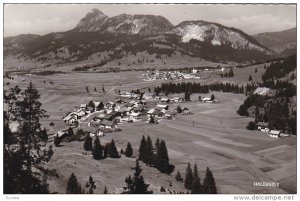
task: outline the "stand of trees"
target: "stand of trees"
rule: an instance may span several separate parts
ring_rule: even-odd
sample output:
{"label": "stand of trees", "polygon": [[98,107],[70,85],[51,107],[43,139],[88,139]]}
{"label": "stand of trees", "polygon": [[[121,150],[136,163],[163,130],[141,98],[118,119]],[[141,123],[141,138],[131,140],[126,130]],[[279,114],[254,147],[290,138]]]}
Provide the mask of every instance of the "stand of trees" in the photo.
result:
{"label": "stand of trees", "polygon": [[262,75],[262,79],[264,82],[268,80],[273,80],[282,78],[291,72],[295,70],[296,70],[297,64],[297,60],[296,55],[292,55],[292,56],[285,58],[282,62],[280,61],[276,62],[272,62],[270,66],[266,68],[266,70],[264,74]]}
{"label": "stand of trees", "polygon": [[131,178],[130,174],[125,180],[126,184],[126,187],[123,187],[123,194],[151,194],[154,192],[150,190],[148,190],[149,184],[145,183],[143,176],[141,174],[142,170],[139,164],[139,160],[136,161],[136,166],[133,168],[131,168],[135,170],[134,174],[132,178]]}
{"label": "stand of trees", "polygon": [[188,167],[187,165],[184,182],[185,189],[186,188],[191,191],[192,194],[217,194],[217,190],[214,178],[212,173],[207,166],[206,174],[202,185],[200,179],[200,178],[197,166],[196,163],[194,166],[192,171],[192,169],[190,163],[188,163]]}
{"label": "stand of trees", "polygon": [[[44,166],[42,165],[48,162],[53,154],[52,148],[47,149],[45,145],[46,140],[45,131],[41,127],[40,119],[47,118],[46,111],[41,108],[42,105],[39,101],[40,95],[37,89],[33,85],[32,83],[23,91],[17,86],[6,91],[4,91],[4,102],[8,108],[4,113],[4,144],[3,148],[4,153],[3,157],[4,167],[4,194],[44,194],[49,192],[47,181],[47,175]],[[9,124],[15,121],[18,125],[17,131],[13,132],[9,129]]]}
{"label": "stand of trees", "polygon": [[[183,93],[187,94],[194,93],[209,93],[209,91],[219,91],[237,93],[246,93],[258,87],[254,84],[250,85],[249,83],[244,89],[244,85],[240,86],[228,83],[224,84],[223,83],[219,83],[207,85],[203,85],[199,83],[183,82],[179,83],[175,83],[169,82],[171,83],[162,83],[160,87],[158,86],[154,88],[154,92],[158,95],[161,93],[167,94],[174,93]],[[189,97],[185,98],[188,99]]]}
{"label": "stand of trees", "polygon": [[154,148],[153,146],[151,138],[148,136],[146,140],[144,136],[143,137],[140,144],[139,151],[139,160],[143,161],[146,165],[153,166],[157,168],[160,172],[170,174],[174,169],[174,165],[169,164],[169,160],[167,148],[164,140],[161,140],[161,142],[158,138],[155,143]]}
{"label": "stand of trees", "polygon": [[227,78],[234,77],[233,69],[231,68],[229,72],[224,73],[220,74],[221,78],[226,77]]}

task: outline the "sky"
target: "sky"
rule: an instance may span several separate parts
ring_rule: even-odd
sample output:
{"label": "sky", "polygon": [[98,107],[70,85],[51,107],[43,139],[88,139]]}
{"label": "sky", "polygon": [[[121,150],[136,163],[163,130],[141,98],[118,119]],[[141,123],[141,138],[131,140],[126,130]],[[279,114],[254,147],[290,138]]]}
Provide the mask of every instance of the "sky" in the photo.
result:
{"label": "sky", "polygon": [[21,34],[36,34],[43,35],[48,33],[66,31],[74,28],[79,21],[90,11],[94,8],[97,8],[105,14],[110,17],[125,13],[128,14],[147,14],[160,15],[168,19],[174,26],[183,21],[190,20],[201,20],[219,23],[223,25],[240,29],[250,35],[258,33],[267,32],[279,31],[291,28],[296,27],[296,5],[291,5],[249,4],[238,5],[232,4],[228,5],[222,4],[184,4],[163,4],[111,4],[4,4],[4,37],[15,36]]}

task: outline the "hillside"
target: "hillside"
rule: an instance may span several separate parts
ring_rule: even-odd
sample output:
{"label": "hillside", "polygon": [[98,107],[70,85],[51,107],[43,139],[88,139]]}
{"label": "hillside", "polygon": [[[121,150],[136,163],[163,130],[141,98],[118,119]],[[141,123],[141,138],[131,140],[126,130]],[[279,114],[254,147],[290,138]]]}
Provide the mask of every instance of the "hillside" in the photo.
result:
{"label": "hillside", "polygon": [[297,31],[296,27],[294,28],[277,32],[269,32],[261,33],[253,35],[253,36],[258,42],[279,54],[285,56],[294,54],[296,51],[296,43],[297,35],[296,31]]}
{"label": "hillside", "polygon": [[[100,63],[107,63],[146,51],[149,56],[148,60],[154,57],[158,59],[165,56],[171,57],[177,54],[184,56],[193,57],[217,63],[229,63],[233,62],[244,63],[249,63],[257,61],[262,61],[273,58],[274,52],[265,47],[259,43],[253,38],[242,31],[237,29],[224,26],[216,23],[201,21],[186,21],[174,26],[164,17],[151,15],[130,15],[124,14],[113,17],[109,17],[96,9],[94,9],[83,18],[79,22],[75,28],[67,32],[53,33],[41,36],[28,35],[24,37],[19,36],[11,38],[5,38],[4,47],[4,60],[9,57],[26,62],[30,60],[43,67],[48,67],[54,64],[58,65],[74,62],[80,62],[87,61],[96,54],[105,56],[101,59]],[[19,67],[10,62],[11,67]]]}

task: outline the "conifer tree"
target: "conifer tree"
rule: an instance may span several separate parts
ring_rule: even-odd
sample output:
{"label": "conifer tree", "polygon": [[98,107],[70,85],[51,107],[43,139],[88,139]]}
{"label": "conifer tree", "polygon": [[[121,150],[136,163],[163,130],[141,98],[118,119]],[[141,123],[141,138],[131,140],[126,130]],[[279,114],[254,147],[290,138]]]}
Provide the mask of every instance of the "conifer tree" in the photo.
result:
{"label": "conifer tree", "polygon": [[251,80],[253,79],[251,75],[249,77],[249,81],[253,81]]}
{"label": "conifer tree", "polygon": [[109,145],[111,144],[107,143],[106,143],[104,147],[103,154],[103,158],[107,158],[108,156]]}
{"label": "conifer tree", "polygon": [[145,157],[146,157],[144,162],[148,165],[150,165],[154,164],[154,157],[153,148],[152,141],[150,137],[151,136],[148,136],[146,142],[146,153]]}
{"label": "conifer tree", "polygon": [[93,149],[92,142],[93,144],[92,139],[93,138],[89,135],[91,134],[87,134],[84,141],[84,149],[88,151],[91,151]]}
{"label": "conifer tree", "polygon": [[70,127],[69,126],[68,132],[68,136],[72,137],[74,134],[73,129]]}
{"label": "conifer tree", "polygon": [[41,108],[42,104],[39,100],[40,96],[38,91],[30,81],[29,85],[21,94],[21,90],[17,87],[10,89],[10,94],[4,94],[4,101],[8,107],[6,115],[7,121],[17,121],[19,125],[17,130],[14,134],[14,147],[6,146],[4,148],[4,194],[17,194],[22,193],[26,194],[49,193],[48,186],[46,180],[41,180],[37,175],[34,169],[45,162],[49,161],[49,157],[48,151],[42,150],[42,146],[41,142],[45,139],[44,132],[41,127],[40,120],[48,116],[46,115],[46,111]]}
{"label": "conifer tree", "polygon": [[107,194],[108,192],[106,185],[105,186],[103,193],[103,194]]}
{"label": "conifer tree", "polygon": [[123,193],[126,194],[151,194],[154,192],[150,190],[148,190],[149,184],[145,183],[143,176],[141,174],[142,170],[139,164],[139,159],[138,161],[137,159],[135,168],[132,168],[135,170],[134,175],[132,179],[126,177],[125,181],[126,183],[126,187],[122,187],[124,188]]}
{"label": "conifer tree", "polygon": [[113,139],[112,139],[110,143],[109,150],[108,151],[109,157],[114,158],[119,158],[120,156],[118,151],[115,145],[115,143]]}
{"label": "conifer tree", "polygon": [[191,193],[193,194],[197,194],[201,193],[201,186],[200,179],[197,166],[195,163],[194,168],[193,177],[192,186]]}
{"label": "conifer tree", "polygon": [[45,126],[44,128],[41,132],[41,138],[43,142],[44,140],[45,144],[48,140],[48,136]]}
{"label": "conifer tree", "polygon": [[155,122],[155,120],[152,114],[150,117],[149,123],[152,124],[156,123]]}
{"label": "conifer tree", "polygon": [[103,158],[103,156],[102,152],[103,152],[101,144],[98,135],[94,141],[94,144],[92,152],[93,156],[94,159],[99,160]]}
{"label": "conifer tree", "polygon": [[164,140],[162,140],[159,145],[157,152],[156,161],[156,166],[158,169],[159,170],[164,173],[168,173],[169,171],[169,160],[167,148]]}
{"label": "conifer tree", "polygon": [[59,145],[61,141],[60,137],[59,137],[57,133],[56,136],[54,138],[54,144],[56,147],[59,146]]}
{"label": "conifer tree", "polygon": [[186,189],[190,190],[192,189],[193,177],[193,173],[189,162],[188,165],[186,169],[185,179],[184,181],[184,185]]}
{"label": "conifer tree", "polygon": [[69,194],[80,194],[82,193],[82,189],[80,184],[79,184],[75,175],[73,174],[75,173],[72,173],[68,180],[67,185],[66,193]]}
{"label": "conifer tree", "polygon": [[125,152],[125,156],[127,157],[131,157],[133,154],[133,152],[130,142],[128,142]]}
{"label": "conifer tree", "polygon": [[178,170],[175,177],[176,181],[183,181],[183,179],[179,171]]}
{"label": "conifer tree", "polygon": [[217,194],[217,190],[214,178],[212,173],[207,166],[206,175],[203,182],[203,193],[208,194]]}
{"label": "conifer tree", "polygon": [[139,151],[139,158],[138,156],[139,160],[140,160],[144,162],[145,162],[146,158],[147,151],[146,148],[147,144],[146,143],[145,137],[143,136],[140,144]]}

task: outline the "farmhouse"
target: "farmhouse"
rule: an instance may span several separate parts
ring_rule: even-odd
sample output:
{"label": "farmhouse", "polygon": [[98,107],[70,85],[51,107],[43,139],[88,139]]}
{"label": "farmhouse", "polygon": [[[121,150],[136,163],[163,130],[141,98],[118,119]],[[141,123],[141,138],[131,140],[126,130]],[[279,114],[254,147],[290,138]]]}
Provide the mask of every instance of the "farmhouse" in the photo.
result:
{"label": "farmhouse", "polygon": [[137,120],[140,119],[141,119],[141,113],[137,112],[137,113],[134,112],[130,114],[130,118],[133,119]]}
{"label": "farmhouse", "polygon": [[279,138],[280,136],[281,131],[275,130],[271,130],[268,135],[269,135],[269,137],[275,138]]}
{"label": "farmhouse", "polygon": [[169,100],[172,102],[182,102],[182,99],[179,97],[174,97]]}
{"label": "farmhouse", "polygon": [[112,130],[116,128],[116,122],[114,121],[110,121],[105,119],[103,120],[102,120],[100,124],[100,128],[104,128]]}
{"label": "farmhouse", "polygon": [[96,136],[100,137],[105,135],[104,134],[100,129],[95,129],[94,131],[90,132],[90,136],[92,137]]}
{"label": "farmhouse", "polygon": [[80,108],[85,110],[87,108],[87,104],[80,104]]}
{"label": "farmhouse", "polygon": [[202,102],[211,102],[211,97],[204,97],[202,100]]}
{"label": "farmhouse", "polygon": [[75,124],[76,121],[77,123],[77,115],[73,113],[70,114],[63,119],[63,120],[67,125],[71,125]]}
{"label": "farmhouse", "polygon": [[146,100],[152,99],[155,98],[155,94],[153,93],[144,93],[142,98]]}
{"label": "farmhouse", "polygon": [[157,110],[159,110],[163,109],[168,110],[168,105],[166,105],[158,104],[156,107]]}
{"label": "farmhouse", "polygon": [[165,98],[161,98],[161,102],[164,103],[169,103],[170,101],[170,99],[168,98],[163,97]]}
{"label": "farmhouse", "polygon": [[262,122],[258,122],[256,125],[257,129],[264,132],[269,132],[270,130],[268,127],[268,123]]}
{"label": "farmhouse", "polygon": [[109,102],[105,105],[107,109],[113,109],[111,108],[115,107],[115,103],[111,101]]}
{"label": "farmhouse", "polygon": [[115,103],[118,105],[122,105],[126,103],[126,102],[121,99],[117,99],[116,101],[115,99]]}

